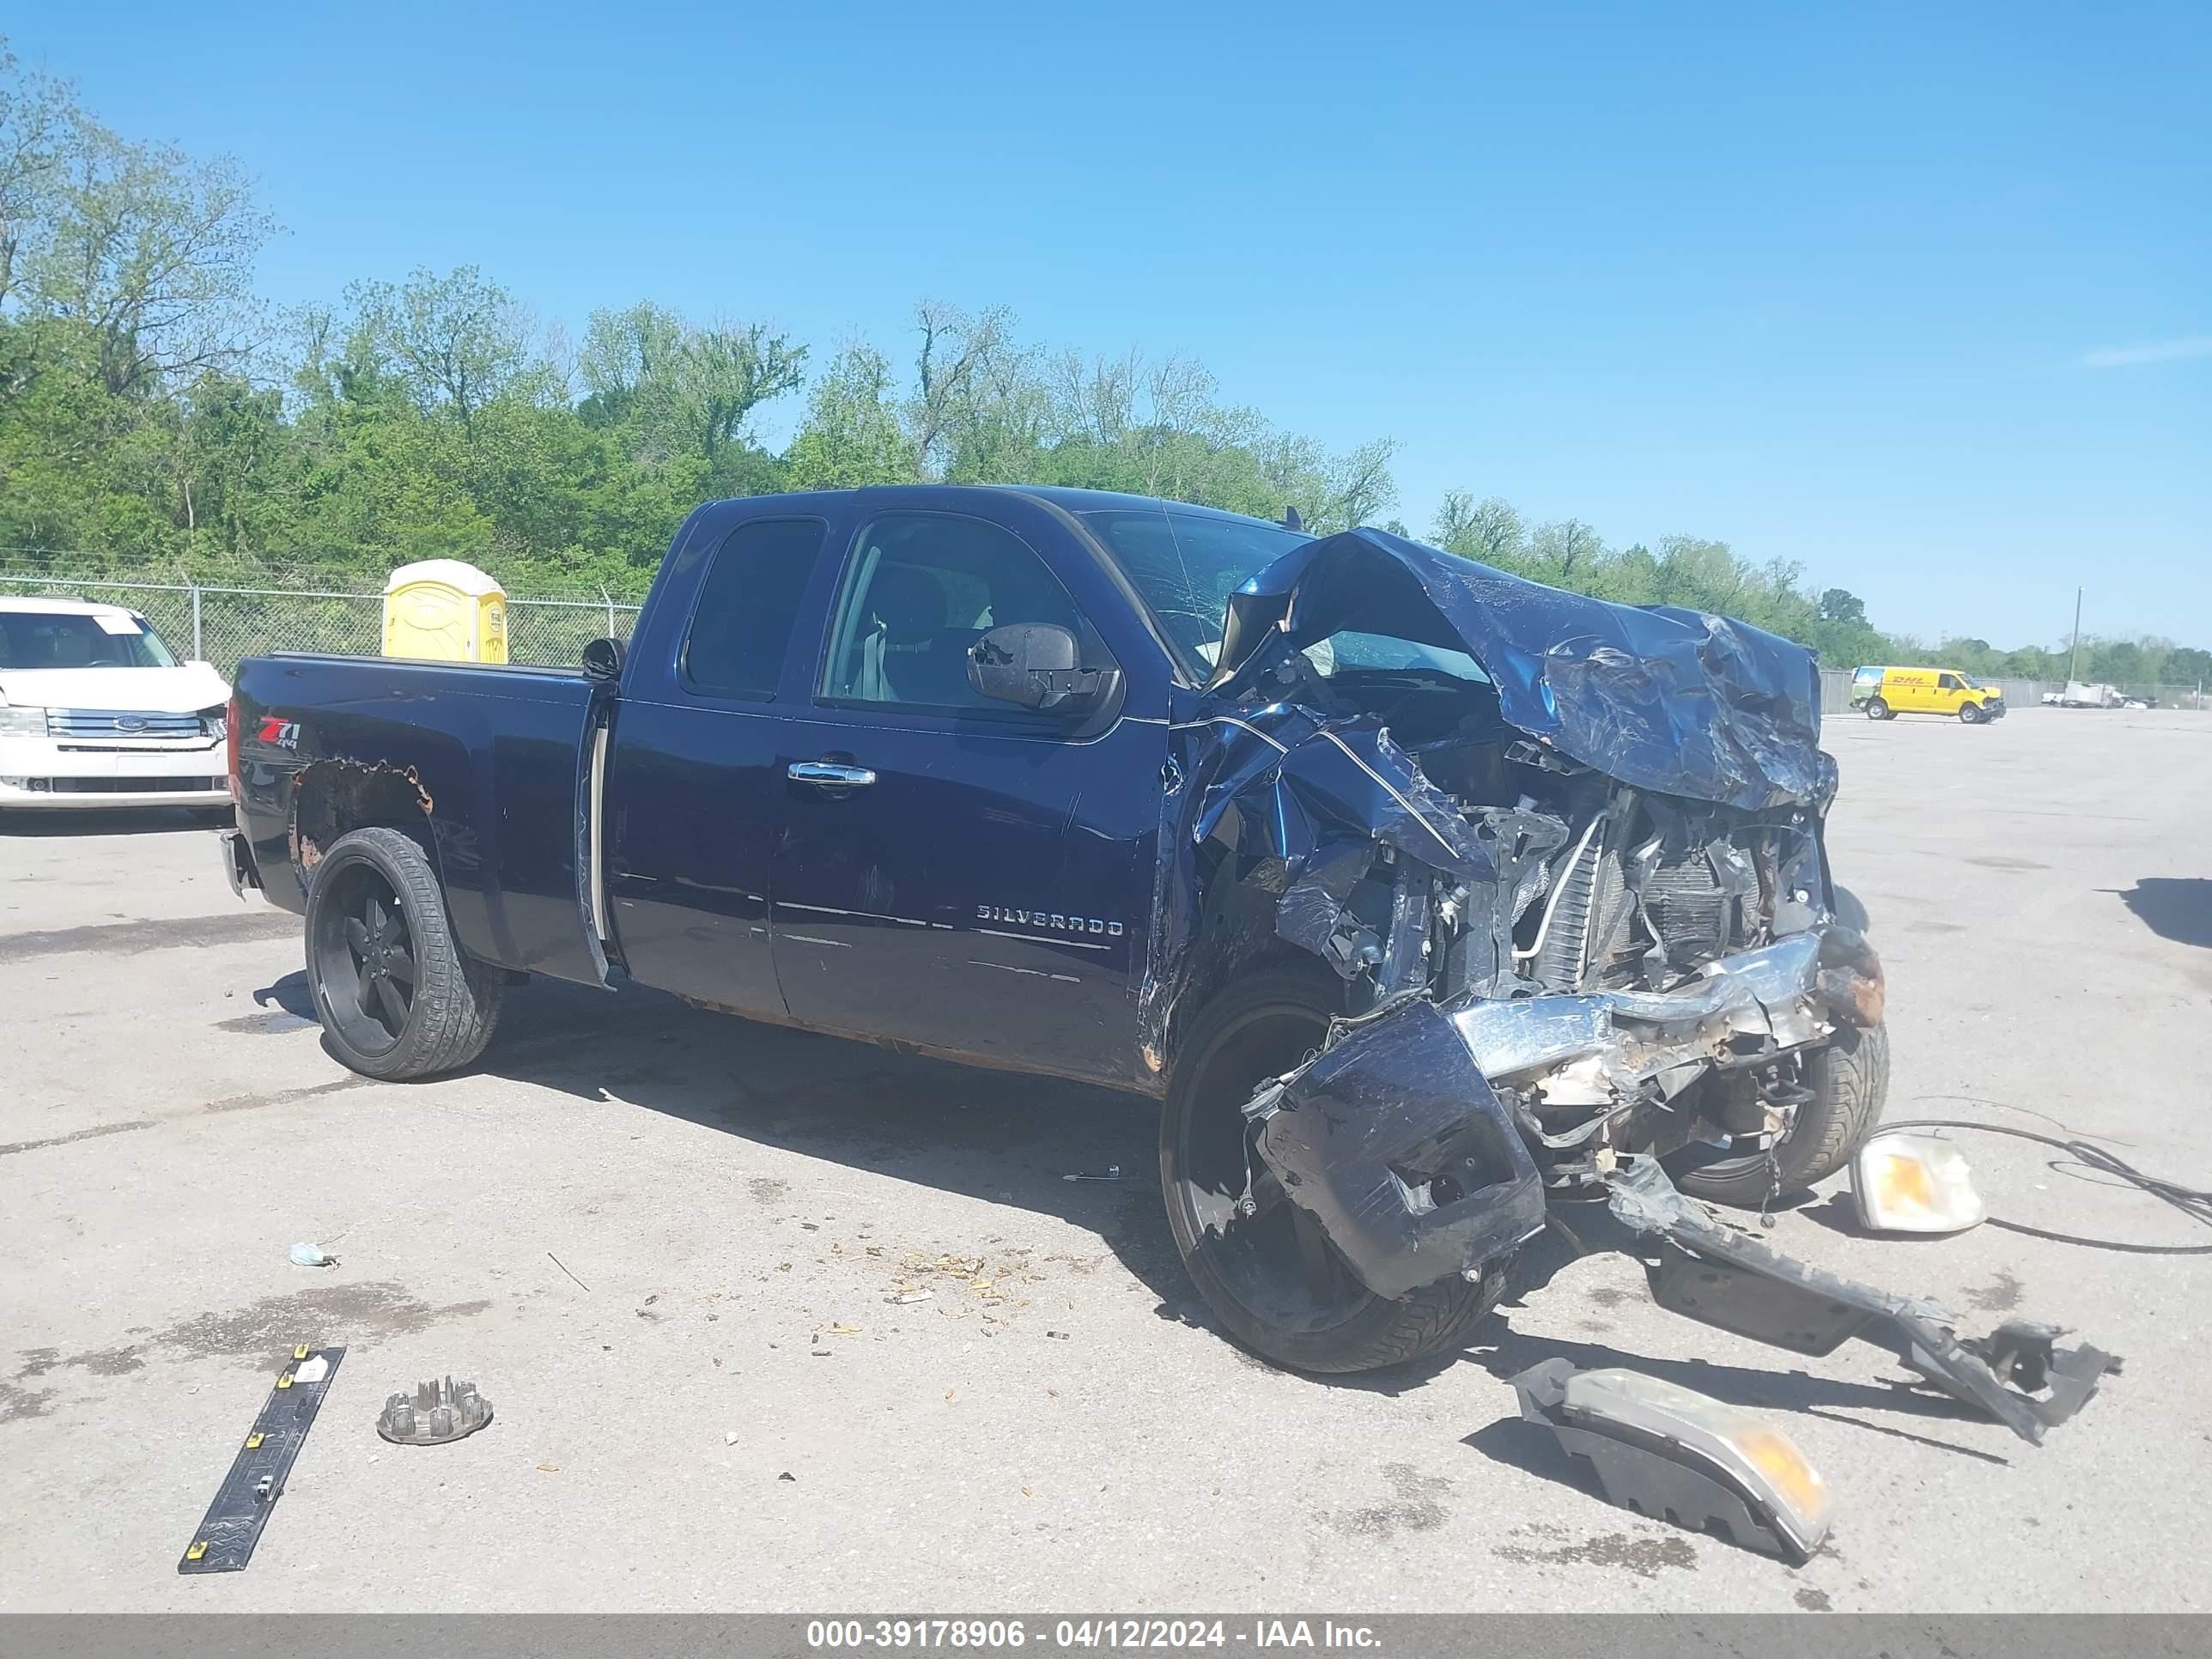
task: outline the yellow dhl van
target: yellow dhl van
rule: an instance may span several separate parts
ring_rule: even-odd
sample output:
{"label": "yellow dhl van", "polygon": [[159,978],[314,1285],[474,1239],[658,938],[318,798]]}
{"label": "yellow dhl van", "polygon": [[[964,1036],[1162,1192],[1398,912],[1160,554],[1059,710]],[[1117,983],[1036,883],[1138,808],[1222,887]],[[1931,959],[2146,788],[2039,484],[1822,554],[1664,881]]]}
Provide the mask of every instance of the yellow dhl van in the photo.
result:
{"label": "yellow dhl van", "polygon": [[1979,684],[1960,671],[1923,667],[1861,666],[1854,673],[1849,707],[1877,721],[1893,719],[1899,714],[1928,714],[1955,717],[1965,724],[1976,724],[2002,718],[2006,711],[2001,689]]}

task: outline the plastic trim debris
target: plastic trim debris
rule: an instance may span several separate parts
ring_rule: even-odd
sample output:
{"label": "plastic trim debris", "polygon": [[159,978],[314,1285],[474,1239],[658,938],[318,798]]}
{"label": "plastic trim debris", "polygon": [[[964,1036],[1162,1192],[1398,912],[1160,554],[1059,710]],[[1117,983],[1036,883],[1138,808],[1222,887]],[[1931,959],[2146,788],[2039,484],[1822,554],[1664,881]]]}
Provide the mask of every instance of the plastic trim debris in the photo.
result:
{"label": "plastic trim debris", "polygon": [[1644,1256],[1649,1285],[1658,1305],[1698,1321],[1800,1353],[1823,1356],[1855,1335],[1885,1349],[1931,1383],[2002,1423],[2031,1443],[2040,1443],[2046,1429],[2069,1419],[2094,1394],[2104,1374],[2120,1370],[2120,1358],[2092,1346],[2058,1348],[2059,1327],[2010,1322],[1985,1337],[1961,1339],[1956,1317],[1931,1302],[1883,1291],[1801,1263],[1722,1224],[1677,1190],[1654,1159],[1626,1157],[1608,1180],[1608,1208],[1620,1222],[1656,1242]]}
{"label": "plastic trim debris", "polygon": [[277,1498],[283,1496],[290,1470],[346,1350],[343,1346],[314,1348],[304,1344],[295,1347],[177,1568],[181,1575],[237,1571],[246,1567]]}

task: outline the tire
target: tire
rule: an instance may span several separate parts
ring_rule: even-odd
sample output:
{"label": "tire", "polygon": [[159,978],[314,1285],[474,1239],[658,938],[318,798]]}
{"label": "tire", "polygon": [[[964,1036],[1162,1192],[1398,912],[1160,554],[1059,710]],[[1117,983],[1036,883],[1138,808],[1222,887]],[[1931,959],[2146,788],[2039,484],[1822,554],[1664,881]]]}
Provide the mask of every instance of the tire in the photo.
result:
{"label": "tire", "polygon": [[1959,717],[1962,723],[1969,726],[1981,724],[1985,717],[1979,706],[1970,702],[1961,704],[1959,712]]}
{"label": "tire", "polygon": [[[1885,1027],[1879,1025],[1863,1031],[1843,1027],[1830,1045],[1806,1060],[1806,1082],[1814,1098],[1800,1107],[1790,1129],[1776,1148],[1774,1175],[1784,1194],[1802,1190],[1840,1170],[1875,1128],[1884,1110],[1889,1073],[1889,1051]],[[1767,1158],[1763,1155],[1722,1160],[1674,1173],[1677,1188],[1692,1197],[1745,1209],[1763,1209],[1772,1196]]]}
{"label": "tire", "polygon": [[1837,921],[1856,932],[1864,934],[1870,931],[1870,919],[1865,906],[1853,891],[1838,884],[1831,884],[1832,908]]}
{"label": "tire", "polygon": [[307,970],[328,1048],[349,1070],[382,1080],[408,1080],[433,1076],[465,1066],[483,1054],[495,1026],[507,981],[501,971],[467,957],[456,940],[436,876],[421,846],[398,830],[373,826],[341,836],[315,867],[307,911]]}
{"label": "tire", "polygon": [[1881,721],[1891,718],[1892,713],[1885,700],[1877,696],[1869,700],[1865,706],[1865,711],[1868,720],[1874,721]]}
{"label": "tire", "polygon": [[1309,1213],[1281,1197],[1255,1219],[1237,1215],[1234,1201],[1259,1159],[1249,1146],[1239,1109],[1258,1082],[1294,1067],[1321,1045],[1330,1016],[1341,1009],[1341,983],[1320,963],[1267,968],[1235,981],[1198,1013],[1182,1042],[1161,1116],[1160,1175],[1171,1232],[1191,1278],[1208,1305],[1237,1344],[1286,1370],[1323,1375],[1363,1372],[1401,1364],[1456,1346],[1503,1297],[1507,1276],[1502,1261],[1476,1285],[1455,1274],[1398,1301],[1379,1297],[1361,1285]]}

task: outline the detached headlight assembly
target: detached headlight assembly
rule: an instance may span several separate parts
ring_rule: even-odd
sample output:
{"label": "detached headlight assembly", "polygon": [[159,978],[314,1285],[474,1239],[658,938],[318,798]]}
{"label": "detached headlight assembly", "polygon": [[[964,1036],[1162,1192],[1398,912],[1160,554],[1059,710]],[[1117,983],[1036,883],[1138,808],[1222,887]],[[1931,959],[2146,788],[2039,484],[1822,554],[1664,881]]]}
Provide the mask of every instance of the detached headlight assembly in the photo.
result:
{"label": "detached headlight assembly", "polygon": [[0,705],[0,736],[46,736],[47,732],[46,709],[40,706]]}
{"label": "detached headlight assembly", "polygon": [[203,735],[219,739],[227,737],[227,711],[223,707],[201,711],[199,718]]}
{"label": "detached headlight assembly", "polygon": [[1970,1167],[1958,1146],[1940,1139],[1900,1133],[1877,1133],[1856,1154],[1850,1167],[1851,1188],[1863,1224],[1872,1231],[1911,1234],[1950,1234],[1967,1230],[1986,1218],[1987,1210],[1973,1183]]}
{"label": "detached headlight assembly", "polygon": [[1817,1549],[1832,1523],[1832,1502],[1825,1481],[1796,1443],[1764,1418],[1650,1376],[1618,1368],[1578,1372],[1567,1359],[1551,1359],[1513,1378],[1524,1419],[1552,1427],[1565,1451],[1591,1464],[1608,1501],[1697,1531],[1720,1529],[1741,1547],[1802,1563]]}

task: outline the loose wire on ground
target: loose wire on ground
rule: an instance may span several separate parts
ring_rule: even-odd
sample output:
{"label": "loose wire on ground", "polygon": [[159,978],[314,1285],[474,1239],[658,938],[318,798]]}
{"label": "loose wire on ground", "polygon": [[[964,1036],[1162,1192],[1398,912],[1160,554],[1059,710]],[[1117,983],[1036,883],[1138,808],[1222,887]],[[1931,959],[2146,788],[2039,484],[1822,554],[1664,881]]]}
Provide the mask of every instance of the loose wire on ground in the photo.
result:
{"label": "loose wire on ground", "polygon": [[[1881,1132],[1942,1128],[1973,1131],[2012,1137],[2054,1148],[2069,1155],[2084,1167],[2112,1176],[2166,1202],[2200,1223],[2212,1226],[2212,1190],[2191,1188],[2141,1170],[2104,1146],[2083,1139],[2058,1137],[2011,1126],[1975,1121],[1929,1119],[1882,1123]],[[2149,1254],[2212,1254],[2212,1246],[2162,1246],[2086,1239],[1992,1218],[1990,1224],[2047,1239],[2124,1251]]]}

